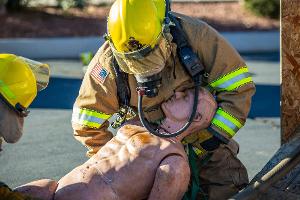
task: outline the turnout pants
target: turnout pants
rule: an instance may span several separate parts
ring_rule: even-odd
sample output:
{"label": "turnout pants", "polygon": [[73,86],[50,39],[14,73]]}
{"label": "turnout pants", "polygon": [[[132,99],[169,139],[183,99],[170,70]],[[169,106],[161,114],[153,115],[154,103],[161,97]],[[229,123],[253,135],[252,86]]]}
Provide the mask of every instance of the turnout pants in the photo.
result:
{"label": "turnout pants", "polygon": [[227,199],[235,194],[249,183],[247,171],[245,167],[242,163],[237,157],[239,151],[239,147],[238,143],[233,140],[230,140],[229,144],[225,145],[223,144],[217,149],[213,153],[208,162],[203,163],[203,157],[198,157],[197,164],[199,171],[200,182],[200,186],[203,191],[199,193],[197,199],[206,199],[202,197],[207,195],[209,200],[220,200]]}

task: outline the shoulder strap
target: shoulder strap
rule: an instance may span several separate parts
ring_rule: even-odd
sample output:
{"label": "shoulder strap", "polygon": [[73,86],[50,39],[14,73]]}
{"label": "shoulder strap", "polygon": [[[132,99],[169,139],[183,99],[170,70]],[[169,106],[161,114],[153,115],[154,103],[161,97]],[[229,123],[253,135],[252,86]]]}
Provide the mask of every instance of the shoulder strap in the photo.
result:
{"label": "shoulder strap", "polygon": [[170,33],[172,34],[174,42],[177,44],[177,53],[180,61],[183,66],[192,78],[204,74],[204,67],[199,57],[196,53],[194,53],[191,47],[188,42],[186,34],[176,16],[175,16],[170,12],[168,12],[168,17],[174,25],[172,26],[171,24],[170,29]]}
{"label": "shoulder strap", "polygon": [[131,93],[128,81],[128,74],[120,70],[119,66],[114,57],[113,59],[113,67],[116,77],[117,92],[119,105],[120,107],[123,106],[129,106],[130,103]]}
{"label": "shoulder strap", "polygon": [[189,47],[190,46],[187,40],[187,37],[179,21],[177,16],[176,16],[170,12],[168,14],[169,19],[175,24],[170,26],[170,31],[173,37],[174,42],[177,44],[177,48]]}

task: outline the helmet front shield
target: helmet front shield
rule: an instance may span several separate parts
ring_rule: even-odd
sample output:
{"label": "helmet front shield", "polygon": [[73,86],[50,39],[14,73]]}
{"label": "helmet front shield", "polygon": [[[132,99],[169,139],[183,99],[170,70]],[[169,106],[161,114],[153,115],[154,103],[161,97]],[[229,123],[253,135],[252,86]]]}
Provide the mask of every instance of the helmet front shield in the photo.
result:
{"label": "helmet front shield", "polygon": [[36,79],[37,89],[37,91],[40,91],[46,88],[49,82],[50,72],[49,65],[44,63],[39,62],[26,58],[22,57],[18,57],[28,64],[32,71]]}

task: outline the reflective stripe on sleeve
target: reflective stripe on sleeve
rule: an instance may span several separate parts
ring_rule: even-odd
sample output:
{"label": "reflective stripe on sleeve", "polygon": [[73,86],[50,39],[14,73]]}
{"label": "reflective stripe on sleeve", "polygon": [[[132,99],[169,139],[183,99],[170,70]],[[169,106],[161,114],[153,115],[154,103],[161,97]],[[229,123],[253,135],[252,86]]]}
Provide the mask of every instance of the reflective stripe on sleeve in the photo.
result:
{"label": "reflective stripe on sleeve", "polygon": [[230,114],[222,109],[223,108],[218,108],[218,109],[211,123],[222,130],[223,130],[227,133],[229,137],[233,137],[236,133],[243,125],[243,124],[239,122],[239,120],[234,117]]}
{"label": "reflective stripe on sleeve", "polygon": [[89,126],[87,127],[94,128],[100,128],[100,127],[105,121],[111,117],[111,115],[84,108],[80,108],[74,107],[73,109],[72,118],[72,122],[82,125]]}
{"label": "reflective stripe on sleeve", "polygon": [[253,82],[250,74],[248,70],[247,66],[245,66],[238,69],[223,76],[217,80],[209,84],[210,86],[211,87],[218,91],[232,91],[248,83]]}

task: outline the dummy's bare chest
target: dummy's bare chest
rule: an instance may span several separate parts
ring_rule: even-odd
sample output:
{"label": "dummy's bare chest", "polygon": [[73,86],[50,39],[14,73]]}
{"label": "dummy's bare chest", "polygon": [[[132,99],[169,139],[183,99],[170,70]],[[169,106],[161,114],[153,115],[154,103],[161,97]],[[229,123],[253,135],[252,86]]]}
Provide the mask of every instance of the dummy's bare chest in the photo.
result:
{"label": "dummy's bare chest", "polygon": [[101,171],[101,175],[105,180],[109,180],[110,187],[123,199],[140,199],[146,196],[151,189],[155,176],[156,171],[163,159],[169,155],[180,155],[184,156],[184,151],[178,144],[168,140],[162,139],[145,132],[134,134],[134,126],[132,131],[127,129],[125,133],[120,133],[108,143],[97,153],[97,157],[95,157],[93,161],[97,160],[97,166],[92,166],[98,168],[97,171]]}
{"label": "dummy's bare chest", "polygon": [[181,151],[180,145],[176,144],[174,141],[161,138],[157,137],[146,132],[139,133],[130,135],[132,133],[123,133],[119,131],[117,135],[103,147],[97,154],[100,160],[108,158],[113,158],[111,162],[117,165],[127,164],[128,162],[132,161],[149,163],[150,160],[155,165],[157,164],[154,162],[160,162],[163,157],[170,153],[176,153]]}

